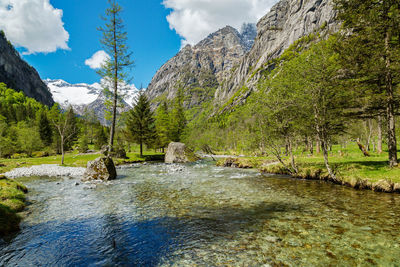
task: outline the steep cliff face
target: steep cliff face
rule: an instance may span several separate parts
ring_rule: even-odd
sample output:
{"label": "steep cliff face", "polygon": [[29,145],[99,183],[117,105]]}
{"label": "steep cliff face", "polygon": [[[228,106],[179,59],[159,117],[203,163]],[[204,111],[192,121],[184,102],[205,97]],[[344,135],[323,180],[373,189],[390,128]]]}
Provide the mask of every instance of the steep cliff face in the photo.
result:
{"label": "steep cliff face", "polygon": [[189,108],[199,104],[206,100],[214,97],[215,89],[225,80],[229,77],[232,69],[251,47],[255,37],[254,32],[254,28],[251,24],[244,27],[245,30],[243,35],[233,28],[228,26],[212,34],[193,47],[189,45],[185,47],[174,57],[165,64],[160,69],[153,78],[148,88],[146,93],[149,98],[153,100],[153,103],[157,104],[163,99],[174,99],[178,86],[183,87],[186,97],[185,106]]}
{"label": "steep cliff face", "polygon": [[258,34],[251,51],[242,58],[239,65],[223,85],[218,88],[215,95],[216,101],[222,104],[232,97],[234,94],[244,86],[250,89],[244,94],[248,94],[254,88],[261,76],[260,71],[266,67],[265,64],[270,60],[278,57],[292,44],[301,37],[323,30],[337,30],[338,26],[335,17],[332,0],[281,0],[258,22],[257,27]]}
{"label": "steep cliff face", "polygon": [[41,79],[39,75],[35,69],[27,64],[24,60],[22,60],[18,53],[7,40],[2,32],[0,32],[0,82],[5,83],[8,87],[17,91],[21,91],[29,97],[33,98],[42,103],[51,107],[54,103],[52,95],[45,84]]}

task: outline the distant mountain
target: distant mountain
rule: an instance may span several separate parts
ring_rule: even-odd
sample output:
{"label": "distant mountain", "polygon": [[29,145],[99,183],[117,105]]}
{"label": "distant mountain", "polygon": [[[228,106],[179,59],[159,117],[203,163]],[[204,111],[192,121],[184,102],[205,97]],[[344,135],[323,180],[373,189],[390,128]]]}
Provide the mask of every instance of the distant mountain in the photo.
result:
{"label": "distant mountain", "polygon": [[10,42],[8,42],[3,31],[0,31],[0,82],[5,83],[8,87],[18,91],[22,91],[25,95],[34,99],[46,105],[51,106],[55,103],[51,94],[46,85],[41,79],[37,71],[23,60]]}
{"label": "distant mountain", "polygon": [[244,55],[252,48],[256,34],[256,29],[254,24],[245,24],[240,32],[231,26],[227,26],[210,35],[206,38],[194,46],[187,45],[174,57],[162,66],[153,78],[147,89],[146,93],[153,103],[153,107],[158,105],[162,100],[166,99],[170,100],[174,98],[178,87],[183,87],[186,98],[185,103],[185,107],[190,108],[198,105],[203,102],[213,98],[215,90],[230,76],[230,72]]}
{"label": "distant mountain", "polygon": [[[76,84],[72,84],[60,79],[54,80],[48,79],[43,82],[45,82],[53,95],[55,101],[64,109],[72,106],[77,114],[84,116],[85,110],[93,110],[101,123],[106,124],[106,120],[104,118],[106,108],[105,105],[106,98],[103,92],[103,88],[100,83],[88,84],[82,83]],[[119,104],[124,107],[119,108],[119,112],[123,112],[131,109],[135,101],[139,91],[134,85],[120,85],[119,93],[121,97]]]}

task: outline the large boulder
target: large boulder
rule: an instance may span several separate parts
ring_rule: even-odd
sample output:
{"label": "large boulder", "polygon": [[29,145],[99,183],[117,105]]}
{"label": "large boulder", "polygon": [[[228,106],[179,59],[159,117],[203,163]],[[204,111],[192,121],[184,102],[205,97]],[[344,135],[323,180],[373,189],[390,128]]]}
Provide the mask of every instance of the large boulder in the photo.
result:
{"label": "large boulder", "polygon": [[173,142],[169,144],[165,157],[165,163],[184,163],[197,161],[199,159],[192,150],[188,148],[185,144],[176,142]]}
{"label": "large boulder", "polygon": [[84,181],[97,180],[101,180],[105,181],[112,180],[116,179],[117,175],[115,165],[111,157],[100,157],[96,159],[87,163],[87,168],[83,176],[82,180]]}

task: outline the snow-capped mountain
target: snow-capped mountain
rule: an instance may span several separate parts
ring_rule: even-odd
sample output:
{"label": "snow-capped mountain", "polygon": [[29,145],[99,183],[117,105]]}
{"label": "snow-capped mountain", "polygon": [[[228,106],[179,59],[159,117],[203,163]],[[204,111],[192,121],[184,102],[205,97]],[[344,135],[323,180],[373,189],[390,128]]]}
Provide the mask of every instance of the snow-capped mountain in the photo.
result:
{"label": "snow-capped mountain", "polygon": [[[88,84],[82,83],[76,84],[72,84],[60,79],[55,80],[47,79],[43,82],[45,82],[53,96],[54,101],[60,104],[63,109],[65,109],[72,106],[77,114],[81,115],[85,114],[85,110],[94,110],[96,115],[103,124],[106,124],[104,117],[106,107],[104,105],[106,98],[103,92],[103,87],[106,85],[103,79],[101,83]],[[139,91],[134,85],[120,84],[119,89],[119,94],[121,97],[120,102],[121,108],[119,108],[119,112],[128,111],[133,105],[139,92]]]}

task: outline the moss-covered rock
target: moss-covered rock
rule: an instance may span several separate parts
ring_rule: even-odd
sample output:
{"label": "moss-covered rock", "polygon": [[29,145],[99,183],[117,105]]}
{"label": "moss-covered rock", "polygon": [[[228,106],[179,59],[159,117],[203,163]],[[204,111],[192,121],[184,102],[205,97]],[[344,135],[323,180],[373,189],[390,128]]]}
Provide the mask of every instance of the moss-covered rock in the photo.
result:
{"label": "moss-covered rock", "polygon": [[165,157],[165,163],[181,163],[194,162],[200,159],[192,150],[185,145],[186,144],[175,142],[173,142],[169,144]]}
{"label": "moss-covered rock", "polygon": [[117,175],[115,165],[111,157],[100,157],[96,159],[87,163],[87,168],[83,176],[82,181],[99,180],[107,181],[116,179]]}

